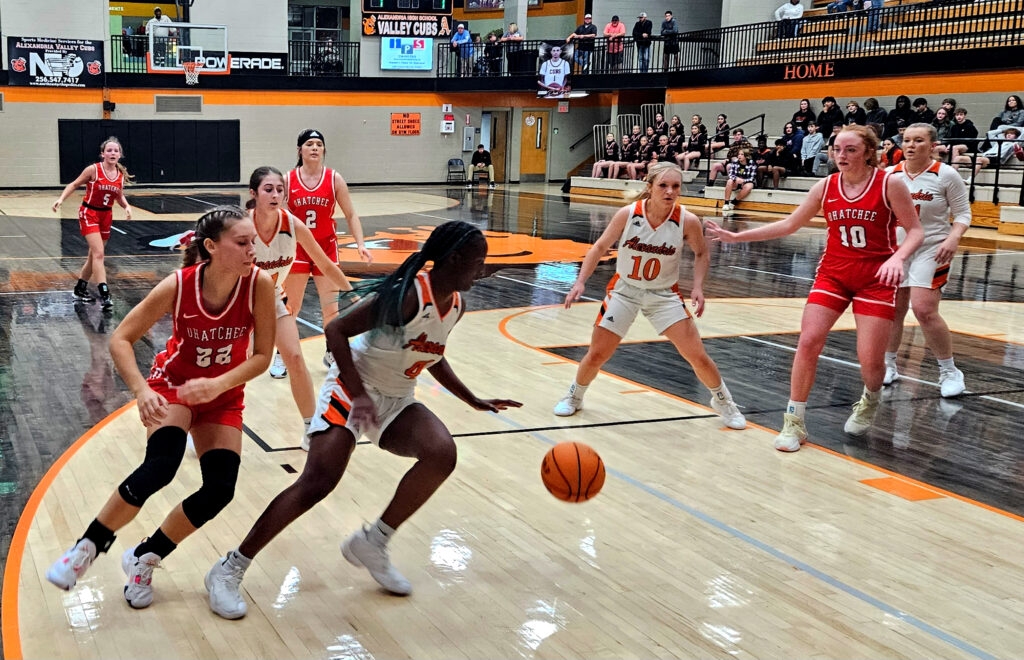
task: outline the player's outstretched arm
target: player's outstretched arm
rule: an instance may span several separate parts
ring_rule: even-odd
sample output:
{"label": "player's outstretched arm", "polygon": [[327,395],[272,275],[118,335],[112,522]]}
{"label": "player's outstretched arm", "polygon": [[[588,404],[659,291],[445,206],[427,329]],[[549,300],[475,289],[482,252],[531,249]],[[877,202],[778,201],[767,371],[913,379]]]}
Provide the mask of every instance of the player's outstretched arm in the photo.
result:
{"label": "player's outstretched arm", "polygon": [[481,399],[472,393],[469,389],[454,372],[446,358],[442,359],[427,369],[432,376],[444,387],[458,398],[476,410],[496,412],[512,407],[517,408],[522,407],[522,402],[506,399]]}
{"label": "player's outstretched arm", "polygon": [[79,187],[87,183],[93,179],[95,175],[95,166],[89,164],[77,178],[66,186],[56,201],[52,204],[52,209],[55,213],[66,198],[70,195]]}
{"label": "player's outstretched arm", "polygon": [[729,232],[710,220],[705,222],[705,228],[707,232],[714,240],[726,243],[762,241],[784,237],[809,224],[821,208],[822,200],[827,179],[822,179],[817,182],[808,193],[803,202],[785,219],[750,230],[739,232]]}
{"label": "player's outstretched arm", "polygon": [[596,242],[587,253],[581,265],[578,277],[566,297],[564,305],[566,309],[570,308],[571,304],[579,299],[583,292],[586,280],[592,275],[598,263],[616,243],[621,238],[632,204],[620,209],[616,212],[608,226]]}

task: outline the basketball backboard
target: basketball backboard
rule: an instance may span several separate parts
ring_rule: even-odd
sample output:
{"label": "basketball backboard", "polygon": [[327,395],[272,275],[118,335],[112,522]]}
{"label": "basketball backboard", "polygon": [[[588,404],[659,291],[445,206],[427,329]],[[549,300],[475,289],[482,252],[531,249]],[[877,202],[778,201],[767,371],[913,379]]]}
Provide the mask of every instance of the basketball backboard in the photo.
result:
{"label": "basketball backboard", "polygon": [[202,62],[202,74],[229,74],[231,65],[226,26],[169,22],[159,24],[150,30],[148,36],[147,69],[148,73],[182,73],[184,69],[182,65],[187,62]]}

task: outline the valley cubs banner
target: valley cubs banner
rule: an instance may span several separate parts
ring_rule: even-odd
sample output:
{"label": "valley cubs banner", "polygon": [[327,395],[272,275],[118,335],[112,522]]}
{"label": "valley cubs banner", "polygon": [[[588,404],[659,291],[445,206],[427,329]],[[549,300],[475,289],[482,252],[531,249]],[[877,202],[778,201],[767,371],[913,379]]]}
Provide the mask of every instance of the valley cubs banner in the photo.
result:
{"label": "valley cubs banner", "polygon": [[103,42],[94,40],[35,37],[8,37],[8,64],[10,85],[61,87],[101,87],[103,83]]}

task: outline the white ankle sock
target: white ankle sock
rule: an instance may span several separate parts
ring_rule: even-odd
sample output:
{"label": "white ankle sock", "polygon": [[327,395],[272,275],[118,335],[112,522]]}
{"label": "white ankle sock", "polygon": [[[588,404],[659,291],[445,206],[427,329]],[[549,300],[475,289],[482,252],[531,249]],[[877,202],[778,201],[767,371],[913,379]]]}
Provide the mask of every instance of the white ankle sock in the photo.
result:
{"label": "white ankle sock", "polygon": [[228,552],[227,559],[228,561],[245,569],[247,569],[251,563],[252,559],[244,556],[236,549]]}
{"label": "white ankle sock", "polygon": [[797,416],[801,419],[805,419],[806,402],[799,402],[790,400],[787,405],[787,413]]}
{"label": "white ankle sock", "polygon": [[388,525],[379,518],[367,528],[366,535],[370,542],[382,547],[386,545],[396,530]]}
{"label": "white ankle sock", "polygon": [[876,402],[880,400],[881,392],[881,388],[877,391],[872,392],[865,386],[863,389],[863,394],[869,401]]}
{"label": "white ankle sock", "polygon": [[890,352],[886,351],[884,358],[885,363],[890,364],[895,364],[897,356],[897,352]]}
{"label": "white ankle sock", "polygon": [[715,400],[723,403],[731,399],[731,394],[723,379],[717,388],[709,388],[709,390],[712,394]]}
{"label": "white ankle sock", "polygon": [[308,417],[303,419],[304,426],[304,430],[305,434],[309,434],[309,429],[312,421],[312,417]]}
{"label": "white ankle sock", "polygon": [[568,391],[568,396],[569,396],[578,401],[582,401],[583,398],[589,386],[580,385],[574,380]]}
{"label": "white ankle sock", "polygon": [[956,369],[954,362],[954,358],[951,357],[946,359],[938,359],[937,361],[939,366],[941,370],[947,371],[951,371]]}

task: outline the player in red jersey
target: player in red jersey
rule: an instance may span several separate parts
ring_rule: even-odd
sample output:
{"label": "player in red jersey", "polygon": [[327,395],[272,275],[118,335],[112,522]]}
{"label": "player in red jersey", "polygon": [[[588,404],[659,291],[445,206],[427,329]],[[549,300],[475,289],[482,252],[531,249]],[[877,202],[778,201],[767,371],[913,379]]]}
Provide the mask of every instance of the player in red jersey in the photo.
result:
{"label": "player in red jersey", "polygon": [[86,192],[79,211],[80,230],[88,245],[88,255],[73,292],[75,298],[83,302],[91,302],[95,300],[88,292],[87,286],[90,279],[97,282],[103,308],[110,309],[112,304],[104,266],[104,248],[111,235],[112,217],[112,204],[115,202],[125,209],[126,218],[131,220],[132,212],[123,192],[123,186],[134,178],[119,161],[123,155],[122,146],[116,137],[111,136],[101,144],[100,158],[101,162],[87,166],[79,176],[65,188],[52,206],[53,212],[57,211],[65,199],[81,185],[86,185]]}
{"label": "player in red jersey", "polygon": [[[903,276],[904,261],[923,241],[923,231],[906,184],[877,169],[877,135],[866,126],[846,126],[834,142],[833,157],[840,172],[815,183],[804,202],[786,219],[755,229],[734,234],[709,221],[706,228],[716,239],[725,242],[768,240],[785,236],[810,223],[821,209],[828,223],[827,243],[803,313],[799,342],[792,369],[791,396],[784,418],[784,426],[774,443],[779,451],[797,451],[807,437],[804,416],[807,398],[813,386],[818,359],[831,328],[851,302],[857,326],[857,350],[865,389],[843,429],[848,433],[861,436],[870,428],[880,397],[885,370],[884,352],[894,318],[897,287]],[[906,238],[897,250],[895,229],[897,223],[906,230]]]}
{"label": "player in red jersey", "polygon": [[[153,569],[188,536],[213,517],[232,499],[240,462],[244,384],[267,369],[273,352],[275,291],[270,276],[254,266],[256,229],[246,213],[236,207],[217,207],[199,218],[194,237],[185,253],[183,268],[167,277],[125,317],[110,339],[110,350],[119,373],[136,396],[139,413],[148,435],[145,458],[139,467],[121,483],[75,545],[47,570],[47,580],[66,590],[73,588],[99,553],[108,551],[117,531],[136,517],[145,500],[172,481],[185,453],[187,431],[191,430],[199,456],[203,486],[174,508],[151,536],[123,553],[122,566],[128,578],[123,595],[133,608],[144,608],[153,601],[151,582]],[[148,379],[139,371],[133,347],[166,313],[173,317],[173,334],[162,353],[156,357]]]}
{"label": "player in red jersey", "polygon": [[[341,208],[360,255],[369,264],[373,257],[365,247],[362,226],[351,200],[347,185],[340,173],[324,166],[326,149],[323,133],[314,129],[305,129],[298,136],[298,162],[287,178],[288,209],[311,230],[322,250],[337,264],[338,260],[336,225],[333,215],[336,203]],[[297,317],[302,307],[305,290],[311,273],[319,296],[324,328],[338,313],[338,288],[317,266],[303,248],[299,245],[294,263],[283,287],[293,315]],[[285,364],[276,354],[271,373],[276,377],[283,377],[286,372]],[[325,354],[325,365],[329,366],[330,353]]]}

